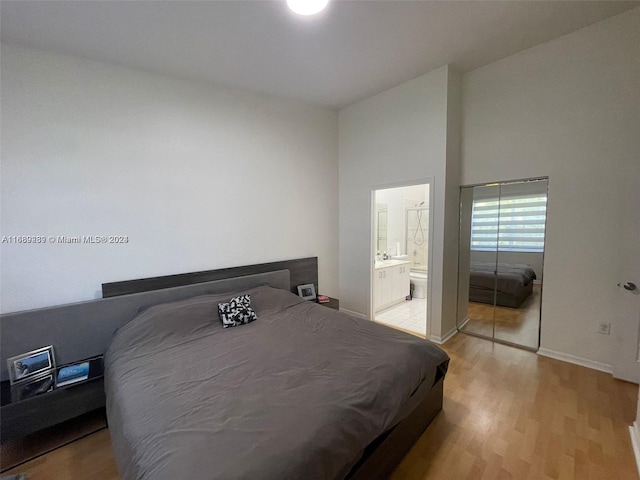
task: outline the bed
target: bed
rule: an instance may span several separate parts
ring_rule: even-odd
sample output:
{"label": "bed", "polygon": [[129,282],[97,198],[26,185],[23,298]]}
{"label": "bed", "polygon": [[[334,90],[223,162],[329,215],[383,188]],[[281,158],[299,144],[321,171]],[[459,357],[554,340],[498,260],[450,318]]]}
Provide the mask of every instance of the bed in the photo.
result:
{"label": "bed", "polygon": [[[201,295],[152,306],[118,329],[105,355],[105,389],[107,396],[107,411],[114,452],[123,480],[134,479],[335,479],[365,479],[386,478],[442,407],[442,387],[449,360],[444,351],[427,341],[302,299],[283,288],[262,285],[229,292]],[[248,294],[259,320],[232,328],[223,328],[217,316],[217,304],[240,294]]]}
{"label": "bed", "polygon": [[478,262],[472,261],[470,267],[469,301],[490,304],[494,304],[494,299],[496,305],[517,308],[531,295],[536,274],[529,265],[488,262]]}

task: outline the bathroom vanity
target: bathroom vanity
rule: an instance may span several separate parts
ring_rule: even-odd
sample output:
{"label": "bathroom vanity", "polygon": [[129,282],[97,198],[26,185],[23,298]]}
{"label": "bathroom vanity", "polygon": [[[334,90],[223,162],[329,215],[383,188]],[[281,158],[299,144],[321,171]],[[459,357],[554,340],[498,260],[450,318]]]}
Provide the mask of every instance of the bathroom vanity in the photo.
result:
{"label": "bathroom vanity", "polygon": [[374,300],[374,311],[379,311],[395,304],[403,302],[410,293],[410,261],[390,259],[390,260],[375,261]]}

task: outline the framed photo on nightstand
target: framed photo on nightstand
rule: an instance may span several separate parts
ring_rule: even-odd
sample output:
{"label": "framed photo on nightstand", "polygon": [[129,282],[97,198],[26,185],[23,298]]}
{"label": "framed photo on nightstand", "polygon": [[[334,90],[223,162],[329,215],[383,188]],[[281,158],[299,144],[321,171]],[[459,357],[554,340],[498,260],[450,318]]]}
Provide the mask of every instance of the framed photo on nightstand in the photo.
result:
{"label": "framed photo on nightstand", "polygon": [[306,300],[316,300],[316,295],[315,288],[313,284],[303,284],[305,285],[300,285],[297,287],[299,296]]}
{"label": "framed photo on nightstand", "polygon": [[10,383],[12,384],[34,378],[50,372],[55,368],[55,363],[52,345],[48,346],[7,359],[8,368]]}
{"label": "framed photo on nightstand", "polygon": [[89,379],[90,361],[86,361],[61,367],[57,370],[56,387],[59,387],[83,381]]}

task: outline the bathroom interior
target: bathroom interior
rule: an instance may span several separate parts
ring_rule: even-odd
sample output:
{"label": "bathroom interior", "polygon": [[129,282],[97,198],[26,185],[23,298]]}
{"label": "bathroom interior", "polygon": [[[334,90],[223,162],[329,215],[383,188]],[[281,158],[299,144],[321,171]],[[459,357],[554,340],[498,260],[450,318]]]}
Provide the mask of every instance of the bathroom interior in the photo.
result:
{"label": "bathroom interior", "polygon": [[429,217],[429,183],[381,189],[374,191],[375,212],[374,216],[373,243],[375,256],[372,283],[374,321],[426,338],[428,328],[427,307],[428,303]]}

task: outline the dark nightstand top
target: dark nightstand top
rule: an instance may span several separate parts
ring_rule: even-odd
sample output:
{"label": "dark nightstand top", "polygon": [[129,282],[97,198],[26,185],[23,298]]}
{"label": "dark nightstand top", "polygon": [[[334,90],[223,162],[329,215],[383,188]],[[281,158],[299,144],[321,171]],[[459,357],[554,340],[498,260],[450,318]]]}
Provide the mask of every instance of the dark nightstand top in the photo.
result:
{"label": "dark nightstand top", "polygon": [[333,298],[334,297],[329,297],[329,302],[321,303],[318,304],[337,310],[339,310],[339,299]]}
{"label": "dark nightstand top", "polygon": [[[83,360],[90,364],[88,378],[80,381],[57,387],[55,378],[60,369],[68,365],[60,366],[47,373],[42,375],[31,381],[21,382],[11,386],[9,381],[4,381],[0,382],[0,402],[2,407],[32,399],[37,398],[47,397],[50,393],[59,391],[68,388],[73,388],[94,380],[103,378],[104,372],[103,356]],[[42,385],[47,378],[51,379],[50,387],[41,392],[37,393],[38,387]],[[74,362],[78,364],[84,361]]]}

